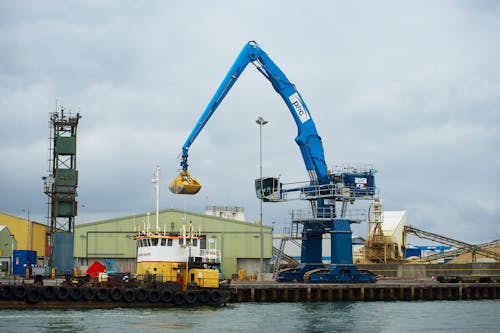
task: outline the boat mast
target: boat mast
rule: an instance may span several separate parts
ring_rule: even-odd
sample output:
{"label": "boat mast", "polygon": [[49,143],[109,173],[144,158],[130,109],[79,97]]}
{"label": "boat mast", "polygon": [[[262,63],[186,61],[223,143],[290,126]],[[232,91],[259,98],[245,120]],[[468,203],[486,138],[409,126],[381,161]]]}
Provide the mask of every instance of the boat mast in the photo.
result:
{"label": "boat mast", "polygon": [[160,166],[157,165],[155,170],[155,174],[153,179],[152,180],[154,190],[155,194],[156,206],[156,213],[155,211],[156,217],[156,233],[159,233],[160,229],[159,228],[159,192],[160,178],[159,180],[160,174]]}

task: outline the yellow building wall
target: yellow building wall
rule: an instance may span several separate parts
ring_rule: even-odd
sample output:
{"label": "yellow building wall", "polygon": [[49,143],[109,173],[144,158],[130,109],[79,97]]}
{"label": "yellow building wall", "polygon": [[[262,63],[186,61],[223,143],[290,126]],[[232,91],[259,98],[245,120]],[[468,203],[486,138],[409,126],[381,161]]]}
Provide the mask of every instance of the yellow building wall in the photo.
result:
{"label": "yellow building wall", "polygon": [[47,226],[34,221],[29,221],[26,219],[2,213],[0,213],[0,225],[5,225],[14,236],[17,243],[16,250],[32,250],[37,252],[37,256],[45,256],[46,240],[46,234],[51,229]]}

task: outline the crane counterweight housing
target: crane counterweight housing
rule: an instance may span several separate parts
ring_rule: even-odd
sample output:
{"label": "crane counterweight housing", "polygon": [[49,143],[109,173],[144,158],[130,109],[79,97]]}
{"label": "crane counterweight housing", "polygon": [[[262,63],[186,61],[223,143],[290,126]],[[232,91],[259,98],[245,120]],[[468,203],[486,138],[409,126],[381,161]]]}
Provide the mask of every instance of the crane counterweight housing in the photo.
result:
{"label": "crane counterweight housing", "polygon": [[[302,241],[301,264],[297,267],[281,271],[277,277],[277,281],[342,282],[376,282],[376,276],[369,272],[357,270],[352,261],[351,220],[344,218],[346,203],[359,199],[371,199],[375,194],[375,183],[373,170],[339,173],[330,173],[326,164],[322,142],[308,108],[296,87],[260,47],[256,42],[250,41],[243,48],[229,70],[183,145],[180,164],[182,171],[169,185],[170,191],[176,194],[197,194],[201,188],[201,184],[188,173],[188,152],[190,147],[244,70],[250,62],[269,81],[276,92],[280,95],[287,106],[296,124],[298,131],[295,141],[299,147],[301,155],[310,179],[302,185],[280,183],[279,178],[269,177],[255,180],[256,196],[263,201],[272,202],[288,201],[295,195],[298,199],[310,201],[311,217],[306,219],[298,219],[291,222],[302,225]],[[332,261],[329,266],[322,263],[321,238],[326,232],[331,235]],[[343,204],[340,219],[336,213],[336,203]]]}

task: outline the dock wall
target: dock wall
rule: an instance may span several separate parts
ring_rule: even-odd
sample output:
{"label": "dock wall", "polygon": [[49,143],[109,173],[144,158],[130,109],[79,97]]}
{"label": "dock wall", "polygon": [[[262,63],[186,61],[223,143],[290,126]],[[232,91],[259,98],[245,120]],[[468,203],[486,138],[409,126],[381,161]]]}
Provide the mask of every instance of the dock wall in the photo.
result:
{"label": "dock wall", "polygon": [[500,298],[500,283],[446,284],[360,284],[345,284],[347,285],[286,283],[252,284],[232,285],[232,302],[291,302],[314,301],[404,301],[425,300],[429,301],[436,300],[465,300],[496,299]]}

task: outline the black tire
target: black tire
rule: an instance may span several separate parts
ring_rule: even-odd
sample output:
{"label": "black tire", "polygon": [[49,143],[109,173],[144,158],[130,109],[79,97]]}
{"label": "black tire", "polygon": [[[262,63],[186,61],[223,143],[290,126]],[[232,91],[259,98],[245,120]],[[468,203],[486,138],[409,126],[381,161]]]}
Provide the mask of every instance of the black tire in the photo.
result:
{"label": "black tire", "polygon": [[137,302],[145,302],[147,300],[148,294],[146,290],[142,288],[140,288],[135,291],[135,298]]}
{"label": "black tire", "polygon": [[163,290],[161,293],[160,299],[162,303],[168,303],[172,302],[173,296],[173,292],[170,290]]}
{"label": "black tire", "polygon": [[79,301],[82,299],[82,295],[83,293],[81,288],[77,287],[73,288],[70,288],[69,291],[69,296],[71,300],[75,301]]}
{"label": "black tire", "polygon": [[46,286],[41,290],[42,296],[45,300],[53,300],[56,296],[56,289],[52,286]]}
{"label": "black tire", "polygon": [[93,288],[84,288],[82,292],[82,298],[86,301],[90,301],[94,300],[96,294],[96,290]]}
{"label": "black tire", "polygon": [[15,299],[21,300],[25,298],[26,293],[26,289],[25,287],[21,285],[16,285],[18,286],[15,286],[13,294]]}
{"label": "black tire", "polygon": [[210,300],[215,303],[219,302],[221,300],[221,296],[222,296],[220,291],[218,290],[212,290],[210,293]]}
{"label": "black tire", "polygon": [[123,295],[123,290],[120,288],[116,287],[112,289],[111,290],[109,296],[110,297],[112,301],[117,302],[121,300]]}
{"label": "black tire", "polygon": [[0,298],[2,298],[8,300],[12,298],[13,296],[13,287],[9,285],[2,285],[0,289]]}
{"label": "black tire", "polygon": [[185,300],[184,295],[181,291],[177,291],[173,296],[173,300],[172,300],[175,305],[181,305],[185,303]]}
{"label": "black tire", "polygon": [[197,293],[193,291],[187,291],[184,296],[185,302],[188,304],[192,304],[196,302],[197,298]]}
{"label": "black tire", "polygon": [[42,298],[42,294],[40,289],[38,288],[28,288],[26,291],[25,295],[25,299],[27,303],[31,304],[35,304],[39,303]]}
{"label": "black tire", "polygon": [[156,289],[151,289],[153,290],[149,290],[148,295],[148,301],[151,303],[157,303],[160,301],[161,295],[160,291]]}
{"label": "black tire", "polygon": [[107,301],[109,296],[109,289],[107,288],[98,288],[96,294],[96,299],[99,301],[104,302],[102,301]]}
{"label": "black tire", "polygon": [[57,288],[55,292],[56,298],[57,300],[62,301],[66,301],[69,297],[69,292],[68,288],[64,287],[65,286],[61,286]]}
{"label": "black tire", "polygon": [[208,290],[201,290],[198,294],[198,300],[203,304],[208,303],[210,299],[210,294]]}
{"label": "black tire", "polygon": [[135,293],[133,289],[125,289],[123,292],[122,297],[123,301],[127,303],[131,303],[135,301]]}

